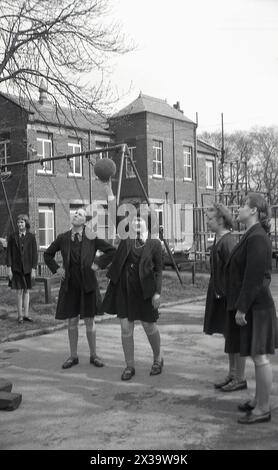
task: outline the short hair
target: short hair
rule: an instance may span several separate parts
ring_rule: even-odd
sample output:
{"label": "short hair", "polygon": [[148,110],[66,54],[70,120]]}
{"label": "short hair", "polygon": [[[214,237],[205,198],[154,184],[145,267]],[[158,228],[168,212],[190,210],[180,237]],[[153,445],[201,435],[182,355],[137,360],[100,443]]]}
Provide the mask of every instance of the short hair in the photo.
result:
{"label": "short hair", "polygon": [[87,207],[81,206],[83,207],[76,208],[75,212],[79,212],[77,211],[80,210],[80,209],[84,211],[85,223],[86,223],[92,219],[92,215],[88,214],[88,212],[86,208]]}
{"label": "short hair", "polygon": [[232,214],[229,208],[222,203],[213,203],[207,210],[207,212],[213,212],[216,214],[216,218],[218,219],[222,218],[223,219],[224,227],[227,229],[232,230],[234,225]]}
{"label": "short hair", "polygon": [[251,193],[247,193],[246,197],[244,198],[244,202],[248,201],[248,204],[250,208],[257,208],[258,218],[258,220],[263,228],[267,233],[270,232],[271,228],[271,213],[270,208],[268,203],[265,199],[262,194],[254,192],[249,192]]}
{"label": "short hair", "polygon": [[20,220],[24,220],[25,222],[26,229],[29,230],[30,228],[30,222],[29,218],[27,214],[19,214],[17,217],[16,222],[18,222]]}

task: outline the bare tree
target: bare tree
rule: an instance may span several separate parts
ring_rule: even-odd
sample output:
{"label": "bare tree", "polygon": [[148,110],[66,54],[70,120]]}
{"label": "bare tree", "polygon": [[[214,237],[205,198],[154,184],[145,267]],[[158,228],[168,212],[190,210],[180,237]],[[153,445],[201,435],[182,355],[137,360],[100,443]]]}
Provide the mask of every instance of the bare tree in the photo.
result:
{"label": "bare tree", "polygon": [[250,173],[250,176],[252,180],[252,185],[254,190],[266,193],[268,195],[270,203],[274,205],[278,204],[278,128],[272,127],[255,128],[250,134],[254,145],[254,151]]}
{"label": "bare tree", "polygon": [[[261,192],[267,195],[271,204],[278,204],[278,128],[272,127],[258,127],[249,132],[238,131],[225,136],[225,155],[224,172],[222,172],[222,168],[219,164],[219,186],[223,189],[223,182],[225,187],[232,195],[229,204],[233,198],[233,191],[242,189]],[[217,147],[221,146],[221,133],[202,133],[202,139]]]}
{"label": "bare tree", "polygon": [[[220,189],[231,193],[234,191],[238,191],[242,189],[249,189],[249,182],[248,173],[249,163],[253,154],[253,143],[248,133],[242,131],[239,131],[225,135],[225,139],[224,147],[225,153],[223,162],[219,161],[218,183]],[[205,141],[218,148],[221,148],[222,144],[222,137],[220,132],[216,132],[212,133],[204,132],[200,138]]]}
{"label": "bare tree", "polygon": [[[109,85],[103,77],[113,55],[126,53],[133,48],[132,44],[127,45],[118,23],[110,23],[108,17],[109,11],[109,0],[0,0],[0,84],[1,90],[33,101],[34,93],[39,87],[42,79],[46,82],[49,94],[58,107],[64,105],[72,109],[104,113],[114,98]],[[95,78],[91,84],[93,73]]]}

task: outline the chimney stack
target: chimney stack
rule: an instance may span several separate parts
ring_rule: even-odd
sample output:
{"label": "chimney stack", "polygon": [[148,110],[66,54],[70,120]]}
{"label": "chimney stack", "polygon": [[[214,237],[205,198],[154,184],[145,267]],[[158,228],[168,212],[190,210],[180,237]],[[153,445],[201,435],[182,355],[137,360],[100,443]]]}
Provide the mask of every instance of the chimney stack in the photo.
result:
{"label": "chimney stack", "polygon": [[177,100],[176,104],[173,105],[173,109],[174,107],[175,109],[183,114],[183,110],[181,110],[180,106],[180,102],[178,101]]}
{"label": "chimney stack", "polygon": [[39,102],[42,106],[44,104],[48,101],[47,98],[47,87],[45,82],[43,78],[40,83],[39,90]]}

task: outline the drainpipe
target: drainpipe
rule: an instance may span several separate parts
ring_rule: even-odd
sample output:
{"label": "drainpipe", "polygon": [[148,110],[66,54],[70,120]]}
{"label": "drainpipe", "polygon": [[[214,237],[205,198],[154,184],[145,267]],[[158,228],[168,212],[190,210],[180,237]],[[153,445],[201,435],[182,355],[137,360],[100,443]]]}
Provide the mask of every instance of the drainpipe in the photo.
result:
{"label": "drainpipe", "polygon": [[196,124],[194,124],[194,170],[195,194],[195,207],[198,207],[199,201],[199,179],[198,170],[197,151],[197,136],[198,118],[198,114],[196,111]]}
{"label": "drainpipe", "polygon": [[173,201],[175,205],[176,203],[177,198],[176,195],[176,160],[175,141],[175,122],[173,119],[172,124],[172,135],[173,153]]}

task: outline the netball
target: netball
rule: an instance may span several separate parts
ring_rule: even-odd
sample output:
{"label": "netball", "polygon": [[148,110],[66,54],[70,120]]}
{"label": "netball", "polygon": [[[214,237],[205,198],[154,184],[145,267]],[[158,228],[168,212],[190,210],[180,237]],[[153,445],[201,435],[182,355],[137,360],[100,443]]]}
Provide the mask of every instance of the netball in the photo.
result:
{"label": "netball", "polygon": [[114,176],[116,172],[116,166],[113,160],[112,160],[108,158],[104,158],[97,161],[94,167],[95,174],[100,180],[104,182],[108,181],[110,177]]}

